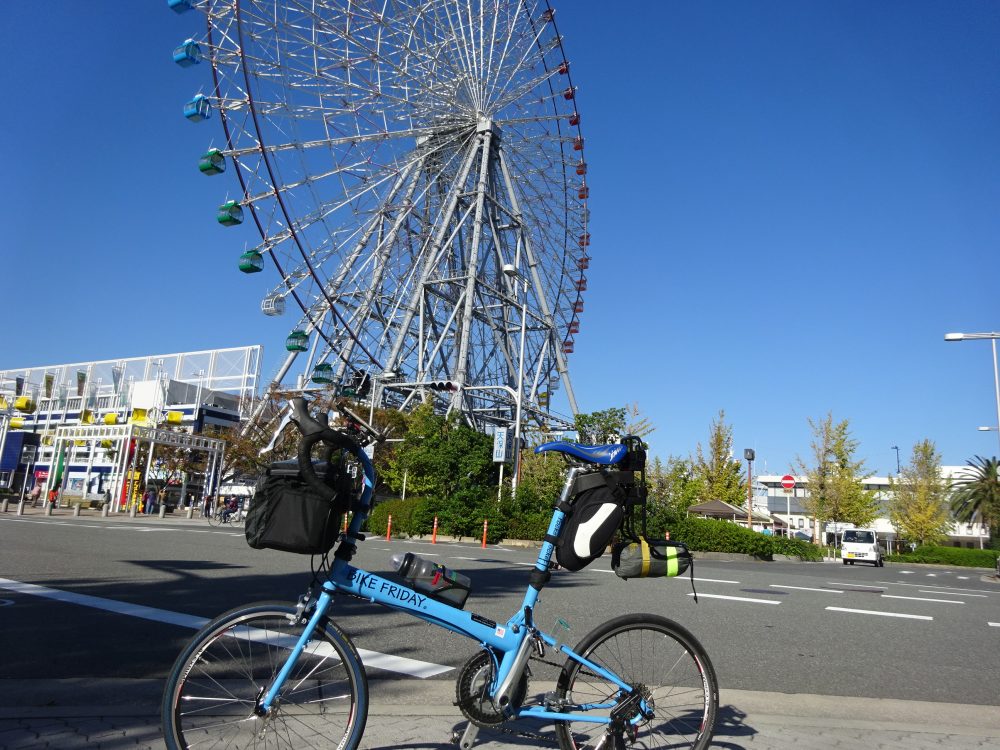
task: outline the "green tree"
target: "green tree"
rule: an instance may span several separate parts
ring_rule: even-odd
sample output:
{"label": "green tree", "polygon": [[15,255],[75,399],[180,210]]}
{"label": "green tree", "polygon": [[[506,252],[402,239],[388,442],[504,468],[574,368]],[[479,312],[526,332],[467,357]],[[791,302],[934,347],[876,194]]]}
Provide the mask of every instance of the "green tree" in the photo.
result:
{"label": "green tree", "polygon": [[706,456],[700,443],[696,446],[696,456],[692,463],[693,477],[700,482],[704,500],[721,500],[739,506],[746,505],[746,481],[739,461],[733,458],[733,428],[725,423],[725,411],[720,409],[717,419],[712,421],[708,446],[708,455]]}
{"label": "green tree", "polygon": [[851,437],[849,420],[834,423],[832,413],[828,413],[820,422],[808,421],[814,436],[811,445],[813,455],[811,465],[798,459],[799,471],[807,476],[809,493],[803,504],[814,519],[814,542],[818,541],[819,531],[819,521],[831,521],[837,523],[848,523],[861,527],[870,525],[879,514],[878,500],[874,492],[864,489],[864,482],[871,474],[866,468],[863,460],[855,457],[859,443]]}
{"label": "green tree", "polygon": [[621,435],[627,434],[626,426],[628,413],[625,407],[612,408],[588,413],[577,413],[575,420],[575,426],[581,443],[599,445],[617,442]]}
{"label": "green tree", "polygon": [[910,462],[901,469],[898,479],[890,479],[890,488],[892,495],[889,505],[889,519],[901,537],[919,544],[934,544],[946,538],[950,523],[947,483],[941,478],[941,457],[932,441],[926,439],[915,444]]}
{"label": "green tree", "polygon": [[679,457],[671,456],[664,462],[655,456],[647,465],[646,476],[648,493],[647,507],[651,533],[659,533],[672,520],[682,517],[690,506],[699,502],[704,492],[704,484],[695,477],[691,461]]}
{"label": "green tree", "polygon": [[967,523],[978,522],[986,524],[989,529],[991,537],[996,538],[1000,519],[1000,477],[998,473],[1000,462],[997,458],[984,458],[978,456],[967,462],[967,469],[964,475],[954,480],[950,488],[951,509],[958,520]]}
{"label": "green tree", "polygon": [[417,407],[407,417],[407,431],[402,441],[387,461],[385,483],[400,493],[405,480],[408,496],[426,496],[438,516],[441,530],[446,533],[469,536],[481,527],[487,500],[496,498],[496,480],[492,456],[492,438],[472,429],[462,422],[458,413],[442,416],[434,413],[432,404],[428,403]]}

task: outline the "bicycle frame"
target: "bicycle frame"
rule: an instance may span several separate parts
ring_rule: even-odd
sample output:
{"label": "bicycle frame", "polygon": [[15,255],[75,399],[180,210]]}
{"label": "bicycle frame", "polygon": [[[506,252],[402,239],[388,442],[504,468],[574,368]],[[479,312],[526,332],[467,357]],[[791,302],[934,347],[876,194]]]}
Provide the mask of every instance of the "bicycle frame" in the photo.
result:
{"label": "bicycle frame", "polygon": [[[500,656],[489,697],[498,705],[504,706],[512,688],[521,677],[535,637],[619,688],[619,695],[630,695],[634,689],[613,673],[581,656],[549,634],[534,627],[532,614],[542,586],[529,585],[519,611],[506,622],[501,624],[472,612],[467,612],[437,601],[426,594],[351,565],[346,558],[336,557],[304,630],[272,684],[259,701],[258,713],[265,714],[269,711],[295,663],[326,616],[335,594],[346,593],[403,612],[476,641]],[[510,713],[510,717],[581,721],[599,724],[611,724],[611,717],[548,710],[546,706],[527,706]],[[366,519],[366,514],[356,512],[341,544],[354,545],[361,539],[360,529]],[[555,547],[550,541],[544,541],[538,555],[534,569],[547,573]],[[547,535],[548,539],[557,538],[566,516],[557,506],[553,512]],[[561,494],[561,501],[568,501],[576,476],[587,469],[571,468]],[[618,700],[597,704],[584,704],[574,707],[584,711],[613,708]],[[370,493],[369,472],[370,466],[365,455],[366,493]],[[645,714],[648,709],[644,699],[640,703],[640,713]]]}

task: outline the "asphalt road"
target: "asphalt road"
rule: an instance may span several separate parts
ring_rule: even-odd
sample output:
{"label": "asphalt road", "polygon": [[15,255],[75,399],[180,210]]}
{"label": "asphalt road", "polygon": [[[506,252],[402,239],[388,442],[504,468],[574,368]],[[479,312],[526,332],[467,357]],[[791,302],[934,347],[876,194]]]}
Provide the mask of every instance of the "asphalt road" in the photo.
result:
{"label": "asphalt road", "polygon": [[[995,676],[1000,670],[1000,588],[987,571],[887,564],[882,570],[862,565],[697,561],[694,576],[700,602],[694,602],[688,577],[624,582],[609,572],[606,558],[577,573],[559,571],[543,593],[535,619],[546,629],[560,617],[571,623],[571,643],[604,620],[624,612],[647,611],[673,618],[694,632],[709,652],[723,689],[997,705]],[[239,531],[211,529],[204,522],[25,516],[0,514],[0,625],[7,648],[0,664],[0,680],[162,679],[194,627],[231,607],[257,600],[292,600],[310,584],[309,558],[248,548]],[[423,553],[471,576],[474,590],[466,608],[502,622],[519,607],[535,551],[501,546],[483,550],[476,544],[367,540],[354,563],[373,572],[388,573],[390,552],[401,550]],[[455,668],[475,651],[475,644],[410,618],[360,601],[342,599],[336,618],[362,649],[425,663],[426,667],[391,659],[370,675],[396,678],[415,671],[438,672],[432,679],[453,680]]]}

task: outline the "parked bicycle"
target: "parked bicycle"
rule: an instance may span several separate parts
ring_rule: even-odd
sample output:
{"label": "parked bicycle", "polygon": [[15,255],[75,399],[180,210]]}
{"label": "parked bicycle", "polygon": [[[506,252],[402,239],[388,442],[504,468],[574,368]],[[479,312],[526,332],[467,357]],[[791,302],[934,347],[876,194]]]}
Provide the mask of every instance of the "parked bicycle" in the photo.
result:
{"label": "parked bicycle", "polygon": [[[613,565],[622,578],[678,574],[691,560],[683,544],[649,541],[636,530],[633,513],[644,501],[644,453],[640,440],[602,447],[549,442],[536,450],[562,453],[572,463],[519,609],[504,623],[462,610],[468,590],[467,579],[440,566],[427,578],[427,562],[410,554],[398,560],[405,584],[351,566],[372,499],[376,473],[354,437],[309,416],[304,399],[293,399],[294,420],[301,433],[296,464],[274,464],[258,491],[247,522],[247,539],[254,546],[320,554],[325,565],[317,596],[311,588],[296,604],[266,603],[247,605],[221,615],[200,630],[177,658],[167,681],[161,710],[167,747],[358,747],[366,726],[370,695],[364,668],[350,637],[334,622],[336,596],[354,596],[389,607],[472,639],[482,648],[457,672],[458,707],[470,723],[455,739],[463,750],[471,748],[480,729],[528,718],[553,723],[562,750],[671,747],[704,750],[711,741],[718,703],[717,678],[706,652],[690,632],[670,619],[651,614],[626,614],[598,626],[573,648],[537,626],[535,606],[557,560],[572,571],[599,557],[614,532],[624,539],[614,547]],[[565,659],[554,691],[535,699],[528,699],[529,661],[550,652]],[[343,511],[355,511],[346,533],[337,533]],[[351,478],[351,466],[360,467],[361,487]],[[326,446],[321,460],[313,459],[312,448]],[[331,563],[325,555],[339,538]]]}

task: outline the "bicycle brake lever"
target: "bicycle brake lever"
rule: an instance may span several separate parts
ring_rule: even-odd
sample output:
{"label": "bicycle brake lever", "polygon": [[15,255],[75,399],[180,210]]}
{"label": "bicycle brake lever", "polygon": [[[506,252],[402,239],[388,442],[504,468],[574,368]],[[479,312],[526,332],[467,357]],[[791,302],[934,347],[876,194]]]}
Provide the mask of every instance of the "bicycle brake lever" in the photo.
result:
{"label": "bicycle brake lever", "polygon": [[262,456],[272,451],[275,447],[282,433],[291,421],[292,417],[291,408],[286,410],[286,411],[272,437],[269,443],[259,451],[258,455]]}

